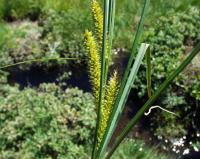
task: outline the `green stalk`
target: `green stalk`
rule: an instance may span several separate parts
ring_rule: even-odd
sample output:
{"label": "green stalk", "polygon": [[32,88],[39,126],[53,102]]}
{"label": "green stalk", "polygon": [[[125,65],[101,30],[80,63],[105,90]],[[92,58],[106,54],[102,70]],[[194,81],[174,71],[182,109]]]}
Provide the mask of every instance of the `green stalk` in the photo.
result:
{"label": "green stalk", "polygon": [[97,142],[99,141],[97,141],[99,125],[101,120],[101,107],[103,102],[102,102],[104,97],[105,87],[105,70],[106,66],[105,65],[106,47],[108,45],[106,45],[108,29],[108,21],[109,5],[109,0],[104,0],[104,22],[103,27],[104,25],[103,32],[102,46],[101,61],[101,77],[100,82],[99,99],[99,103],[98,107],[96,127],[95,132],[93,148],[92,155],[92,159],[96,158],[95,155],[96,157]]}
{"label": "green stalk", "polygon": [[112,155],[119,145],[130,131],[131,131],[134,126],[140,119],[143,115],[145,111],[151,107],[151,106],[155,101],[163,92],[170,84],[185,68],[199,52],[200,50],[200,41],[195,48],[191,51],[189,55],[181,64],[174,72],[170,75],[169,76],[161,85],[152,97],[148,100],[131,120],[123,130],[120,135],[119,135],[115,141],[113,146],[106,157],[106,159],[109,159]]}
{"label": "green stalk", "polygon": [[41,59],[34,59],[20,62],[8,65],[2,66],[1,65],[0,69],[2,69],[6,68],[20,65],[30,63],[37,62],[41,62],[53,60],[58,60],[56,61],[63,60],[75,60],[79,58],[43,58]]}
{"label": "green stalk", "polygon": [[[113,121],[117,121],[118,116],[117,115],[120,114],[123,109],[124,106],[126,102],[131,89],[138,72],[139,68],[141,64],[147,49],[148,49],[149,45],[147,44],[142,43],[135,61],[130,73],[129,78],[128,76],[127,82],[121,96],[121,98],[118,104],[118,106],[116,110],[116,114],[113,118]],[[104,151],[101,151],[101,153],[98,153],[100,157],[102,157],[104,153]],[[115,122],[113,122],[112,125],[109,126],[112,128],[116,127],[115,126]]]}
{"label": "green stalk", "polygon": [[[120,101],[121,97],[122,94],[127,81],[127,79],[129,75],[130,70],[133,62],[135,53],[137,49],[138,44],[142,31],[144,23],[144,21],[146,14],[147,8],[149,4],[150,0],[145,0],[145,2],[143,8],[141,17],[137,30],[133,44],[130,58],[129,59],[127,67],[124,74],[120,88],[114,105],[113,110],[111,113],[111,115],[108,122],[108,126],[106,129],[105,134],[100,144],[99,150],[98,153],[101,157],[103,155],[106,149],[112,135],[115,129],[118,117],[119,117],[119,114],[116,114],[117,108],[118,110],[118,105]],[[115,120],[112,119],[116,118],[115,119]]]}
{"label": "green stalk", "polygon": [[146,73],[147,85],[147,89],[148,97],[150,98],[152,94],[151,83],[151,53],[150,48],[147,52],[146,57]]}
{"label": "green stalk", "polygon": [[111,23],[110,32],[110,36],[109,37],[110,43],[109,47],[110,45],[110,53],[112,49],[113,35],[114,37],[114,31],[115,17],[115,12],[116,4],[115,0],[112,0],[112,2],[111,7],[112,5],[111,9],[112,7],[112,11],[111,14],[112,12],[111,19],[110,25]]}
{"label": "green stalk", "polygon": [[105,82],[107,79],[108,73],[110,60],[111,56],[112,46],[113,36],[114,30],[115,14],[115,0],[110,0],[109,3],[109,10],[108,25],[108,45],[107,48],[108,46],[107,54],[106,63],[105,78]]}

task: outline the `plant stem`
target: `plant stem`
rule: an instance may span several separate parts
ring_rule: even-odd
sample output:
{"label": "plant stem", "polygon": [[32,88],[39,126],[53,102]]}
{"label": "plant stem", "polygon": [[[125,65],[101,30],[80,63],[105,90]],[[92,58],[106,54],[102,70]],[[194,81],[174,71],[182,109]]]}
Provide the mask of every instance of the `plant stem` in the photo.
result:
{"label": "plant stem", "polygon": [[105,85],[105,67],[106,69],[105,63],[106,47],[107,47],[106,43],[107,39],[108,27],[108,20],[109,4],[109,0],[104,0],[104,15],[103,34],[102,45],[101,62],[101,75],[100,84],[99,97],[99,101],[98,108],[96,125],[95,136],[92,154],[92,159],[96,158],[96,153],[98,138],[98,132],[99,126],[101,119],[101,107],[103,102],[102,102],[104,97]]}
{"label": "plant stem", "polygon": [[30,63],[37,62],[41,62],[53,60],[58,60],[56,61],[63,60],[75,60],[79,58],[42,58],[40,59],[34,59],[20,62],[8,65],[2,66],[1,65],[0,69],[2,69],[15,66],[24,64],[28,63],[32,62]]}
{"label": "plant stem", "polygon": [[107,79],[108,73],[110,60],[111,58],[112,46],[113,36],[114,30],[115,14],[115,0],[110,0],[109,3],[109,10],[108,25],[108,41],[107,46],[108,44],[107,49],[108,47],[106,61],[104,62],[106,62],[105,66],[106,64],[105,75],[105,82]]}
{"label": "plant stem", "polygon": [[[139,40],[139,39],[141,35],[144,23],[144,20],[146,15],[146,11],[149,4],[150,0],[145,0],[143,8],[141,17],[136,34],[134,40],[132,48],[131,55],[129,59],[128,64],[123,77],[117,97],[115,102],[114,107],[108,122],[108,127],[107,127],[104,135],[102,141],[101,141],[99,150],[98,154],[101,156],[103,155],[106,148],[115,129],[117,121],[116,120],[114,121],[112,120],[116,115],[117,107],[120,100],[122,94],[127,81],[134,58],[135,52],[136,52]],[[110,126],[114,124],[114,127],[112,127]],[[117,114],[118,117],[120,115],[118,114]]]}
{"label": "plant stem", "polygon": [[151,53],[150,48],[147,52],[146,57],[146,75],[147,85],[147,89],[148,97],[150,98],[152,94],[151,81]]}

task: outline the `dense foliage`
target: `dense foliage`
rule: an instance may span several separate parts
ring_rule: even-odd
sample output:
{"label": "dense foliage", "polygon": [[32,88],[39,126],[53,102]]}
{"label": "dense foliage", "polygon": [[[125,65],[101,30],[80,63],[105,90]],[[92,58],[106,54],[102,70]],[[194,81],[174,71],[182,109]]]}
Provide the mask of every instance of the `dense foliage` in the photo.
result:
{"label": "dense foliage", "polygon": [[78,13],[74,10],[69,10],[64,12],[65,11],[59,12],[51,11],[48,15],[44,17],[44,20],[41,20],[41,25],[43,26],[42,39],[43,46],[48,53],[49,51],[50,55],[48,56],[53,56],[53,54],[55,54],[59,57],[73,57],[80,58],[75,61],[78,62],[83,61],[84,56],[83,41],[83,35],[85,28],[88,28],[90,24],[90,21],[87,15]]}
{"label": "dense foliage", "polygon": [[[143,40],[151,44],[152,46],[152,76],[153,92],[157,89],[160,84],[165,80],[170,73],[178,67],[180,63],[188,54],[191,49],[199,39],[200,25],[200,11],[196,8],[191,8],[184,13],[173,13],[168,15],[168,17],[160,17],[156,22],[155,27],[150,27],[143,38]],[[192,64],[180,75],[166,93],[160,98],[156,104],[168,109],[180,116],[179,117],[163,112],[158,111],[152,115],[152,122],[153,132],[158,136],[162,136],[165,138],[170,139],[180,137],[187,134],[190,126],[193,121],[195,127],[197,126],[198,122],[194,122],[197,119],[192,118],[192,114],[196,114],[197,113],[195,109],[199,102],[199,86],[200,82],[198,77],[199,75],[199,67],[197,63],[200,61],[198,55],[194,60]],[[139,76],[137,83],[133,86],[139,90],[138,95],[143,98],[146,97],[146,89],[145,65]]]}
{"label": "dense foliage", "polygon": [[[41,45],[39,41],[40,36],[41,28],[38,27],[36,23],[34,24],[33,24],[29,22],[23,22],[19,24],[17,23],[16,23],[11,26],[6,25],[2,25],[3,38],[1,42],[0,49],[0,56],[1,66],[3,66],[19,62],[33,59],[44,58],[45,56],[44,52],[42,50]],[[23,68],[27,68],[28,64],[27,66]]]}
{"label": "dense foliage", "polygon": [[[0,40],[0,58],[1,66],[3,66],[29,60],[51,58],[56,59],[68,57],[78,58],[72,62],[77,63],[83,63],[84,59],[83,38],[77,37],[82,33],[78,32],[71,33],[72,28],[70,29],[66,29],[66,25],[67,27],[69,22],[75,22],[75,20],[71,18],[71,12],[69,13],[58,14],[54,12],[51,12],[46,20],[44,20],[42,24],[38,25],[36,22],[34,23],[28,21],[20,22],[13,23],[13,26],[9,26],[5,24],[0,25],[0,31],[3,37]],[[20,69],[28,69],[32,66],[41,66],[49,68],[53,66],[67,66],[73,61],[68,60],[52,60],[47,62],[43,61],[44,62],[31,63],[30,61],[27,65],[20,66]],[[68,25],[71,27],[73,25]]]}
{"label": "dense foliage", "polygon": [[91,143],[91,136],[93,132],[95,124],[94,102],[92,96],[88,93],[84,93],[76,88],[68,89],[63,91],[57,86],[53,84],[43,84],[36,90],[29,88],[27,88],[21,92],[17,87],[12,87],[5,85],[1,87],[0,108],[0,158],[5,159],[10,158],[22,158],[27,159],[36,158],[40,159],[49,158],[70,159],[83,158],[83,159],[87,158],[89,147]]}

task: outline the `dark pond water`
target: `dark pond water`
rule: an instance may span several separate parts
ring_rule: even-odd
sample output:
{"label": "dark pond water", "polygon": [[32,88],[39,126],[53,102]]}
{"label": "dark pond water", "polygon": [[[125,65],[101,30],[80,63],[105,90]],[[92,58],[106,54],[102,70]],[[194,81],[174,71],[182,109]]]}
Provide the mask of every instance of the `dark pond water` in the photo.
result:
{"label": "dark pond water", "polygon": [[88,75],[86,70],[73,70],[76,68],[71,68],[70,70],[66,70],[58,68],[51,68],[47,70],[43,69],[40,67],[32,67],[28,70],[22,70],[17,68],[11,69],[10,70],[10,75],[8,80],[11,85],[15,84],[15,83],[19,84],[21,89],[23,89],[26,87],[38,87],[40,84],[45,83],[56,83],[58,84],[59,77],[65,72],[71,71],[70,72],[69,78],[65,79],[61,82],[63,82],[67,83],[67,86],[64,87],[77,87],[85,91],[89,92],[91,89],[90,87]]}

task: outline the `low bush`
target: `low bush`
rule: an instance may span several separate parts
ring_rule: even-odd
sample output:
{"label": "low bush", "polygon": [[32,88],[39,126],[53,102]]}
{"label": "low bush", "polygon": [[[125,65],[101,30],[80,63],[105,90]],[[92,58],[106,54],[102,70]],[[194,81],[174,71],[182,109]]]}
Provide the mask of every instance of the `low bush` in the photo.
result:
{"label": "low bush", "polygon": [[[17,23],[15,23],[11,26],[3,24],[0,25],[0,30],[2,37],[0,40],[0,57],[1,67],[8,65],[14,64],[20,62],[39,59],[57,59],[67,57],[71,57],[78,58],[75,60],[48,60],[41,62],[42,61],[36,62],[29,62],[25,64],[17,66],[22,70],[27,70],[31,68],[31,66],[39,66],[43,69],[53,67],[69,66],[69,64],[73,62],[74,64],[83,63],[84,59],[84,51],[81,42],[81,37],[79,41],[73,40],[73,35],[70,37],[67,36],[71,34],[66,30],[62,31],[66,23],[59,23],[63,20],[64,16],[60,18],[61,21],[52,21],[49,25],[50,19],[44,27],[44,28],[40,27],[37,23],[33,23],[28,21],[24,21]],[[41,37],[43,33],[47,31],[48,29],[48,35]],[[54,27],[51,31],[50,27]],[[75,33],[76,37],[79,35]]]}
{"label": "low bush", "polygon": [[81,14],[74,10],[69,10],[67,11],[62,11],[58,13],[59,12],[51,11],[47,16],[47,18],[43,18],[46,20],[42,20],[41,24],[43,27],[42,37],[42,41],[44,49],[48,52],[53,51],[51,52],[56,53],[61,57],[76,57],[80,59],[75,60],[78,62],[83,61],[84,56],[83,41],[83,33],[86,27],[90,25],[88,16],[85,14]]}
{"label": "low bush", "polygon": [[[2,36],[2,40],[0,40],[0,56],[1,66],[9,65],[12,64],[24,61],[29,60],[40,58],[45,58],[46,54],[45,56],[43,49],[42,51],[41,45],[39,40],[40,36],[40,30],[41,30],[37,25],[36,23],[24,22],[21,22],[14,24],[11,26],[5,25],[4,33]],[[28,69],[29,64],[24,66],[26,67],[21,67]]]}
{"label": "low bush", "polygon": [[91,143],[91,136],[94,132],[95,122],[94,104],[92,96],[88,93],[84,93],[76,88],[68,89],[63,91],[57,86],[53,84],[43,84],[36,90],[29,88],[19,91],[18,87],[13,87],[5,85],[1,87],[0,92],[0,145],[0,158],[5,159],[9,158],[37,159],[51,158],[68,159],[87,158]]}
{"label": "low bush", "polygon": [[[187,12],[181,13],[173,13],[168,15],[168,17],[161,17],[157,20],[154,28],[149,28],[145,35],[143,40],[148,43],[152,44],[152,91],[154,92],[158,87],[166,78],[170,73],[178,67],[181,61],[187,56],[189,51],[195,44],[199,39],[200,17],[200,13],[199,9],[195,8],[190,8]],[[162,136],[165,138],[172,138],[181,137],[187,134],[189,130],[188,128],[191,124],[194,119],[189,116],[194,110],[199,99],[199,85],[200,81],[197,77],[199,70],[191,64],[175,81],[168,90],[160,99],[156,104],[168,109],[174,112],[180,116],[180,118],[167,113],[158,111],[153,115],[152,122],[153,132],[158,136]],[[138,77],[137,83],[133,86],[139,91],[138,95],[143,98],[147,98],[146,89],[145,65],[144,64]],[[200,61],[197,58],[195,65]]]}
{"label": "low bush", "polygon": [[[197,42],[199,34],[200,18],[200,11],[196,8],[191,8],[188,12],[184,13],[171,14],[171,16],[167,17],[161,17],[156,23],[155,27],[149,28],[144,37],[143,36],[143,41],[152,44],[152,80],[154,85],[153,87],[154,91],[158,86],[167,76],[169,74],[179,66],[180,62],[186,57],[188,52],[193,45]],[[143,83],[142,88],[139,93],[140,96],[144,96],[146,91],[146,87],[144,84],[146,79],[144,77],[145,74],[141,74],[141,78],[138,79]],[[178,86],[182,82],[177,80],[176,80]],[[139,84],[135,86],[141,86]]]}

